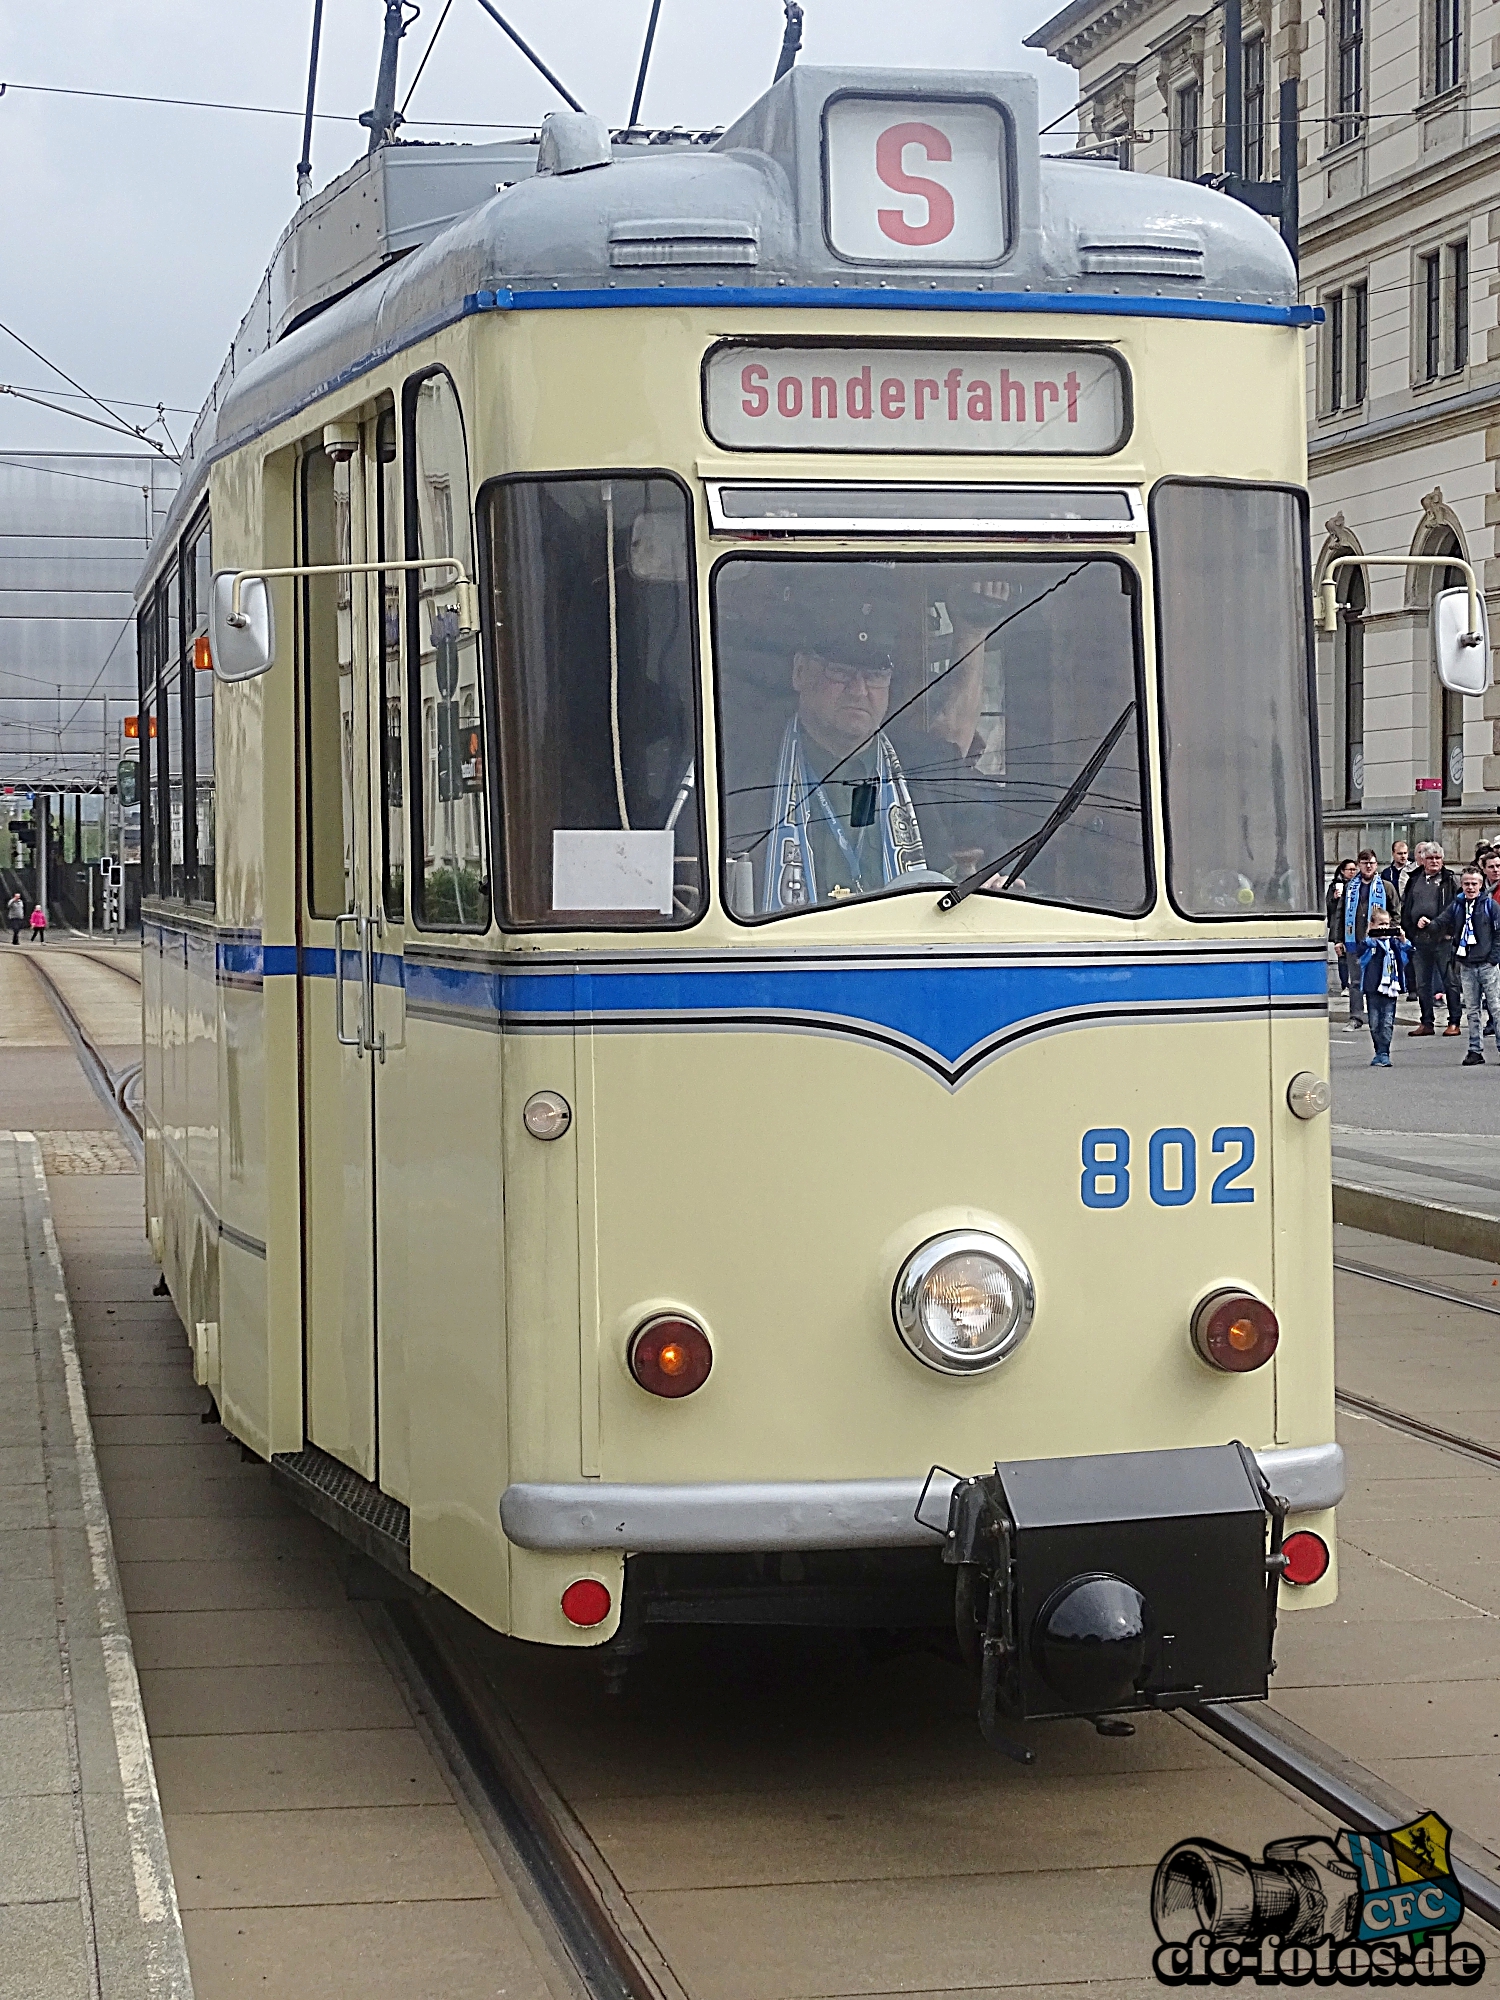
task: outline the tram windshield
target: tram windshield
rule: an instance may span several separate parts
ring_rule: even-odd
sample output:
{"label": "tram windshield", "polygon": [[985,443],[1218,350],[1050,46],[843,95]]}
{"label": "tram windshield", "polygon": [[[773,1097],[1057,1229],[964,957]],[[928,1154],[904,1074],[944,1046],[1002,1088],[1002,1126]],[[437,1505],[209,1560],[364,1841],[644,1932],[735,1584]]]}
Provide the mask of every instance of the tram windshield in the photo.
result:
{"label": "tram windshield", "polygon": [[1112,556],[984,561],[730,558],[714,574],[725,903],[741,919],[769,918],[891,892],[963,882],[984,870],[976,890],[1130,916],[1148,902],[1135,574]]}

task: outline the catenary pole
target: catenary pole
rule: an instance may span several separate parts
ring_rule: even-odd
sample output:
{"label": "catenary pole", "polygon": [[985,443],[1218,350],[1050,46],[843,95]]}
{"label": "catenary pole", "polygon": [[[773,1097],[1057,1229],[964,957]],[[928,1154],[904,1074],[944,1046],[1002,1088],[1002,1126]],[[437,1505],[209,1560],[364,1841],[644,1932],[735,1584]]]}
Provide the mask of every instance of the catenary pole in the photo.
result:
{"label": "catenary pole", "polygon": [[1224,149],[1223,170],[1226,176],[1241,179],[1244,170],[1243,123],[1243,38],[1241,0],[1223,0],[1224,100]]}

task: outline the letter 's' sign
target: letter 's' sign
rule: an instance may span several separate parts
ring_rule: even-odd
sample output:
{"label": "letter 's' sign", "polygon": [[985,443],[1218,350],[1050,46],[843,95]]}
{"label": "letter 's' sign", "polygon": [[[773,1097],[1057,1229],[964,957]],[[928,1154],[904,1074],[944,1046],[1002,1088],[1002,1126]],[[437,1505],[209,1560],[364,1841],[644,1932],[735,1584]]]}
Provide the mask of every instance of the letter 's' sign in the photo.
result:
{"label": "letter 's' sign", "polygon": [[828,235],[835,254],[854,261],[903,264],[992,265],[1006,253],[1005,195],[1006,123],[998,107],[987,100],[901,99],[849,96],[832,100],[825,111],[825,161]]}
{"label": "letter 's' sign", "polygon": [[731,448],[894,452],[1097,455],[1117,450],[1126,433],[1125,371],[1115,355],[1095,350],[731,346],[712,352],[705,369],[705,422],[717,443]]}

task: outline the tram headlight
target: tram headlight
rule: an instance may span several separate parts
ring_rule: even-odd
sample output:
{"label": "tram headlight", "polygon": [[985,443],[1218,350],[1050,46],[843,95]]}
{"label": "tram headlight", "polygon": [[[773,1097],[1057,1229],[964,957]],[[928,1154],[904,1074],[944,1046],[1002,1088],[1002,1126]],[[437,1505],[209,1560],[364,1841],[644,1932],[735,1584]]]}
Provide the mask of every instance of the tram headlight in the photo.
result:
{"label": "tram headlight", "polygon": [[1032,1276],[1020,1254],[1000,1237],[977,1231],[948,1231],[928,1241],[910,1256],[897,1279],[893,1302],[894,1319],[902,1341],[919,1360],[940,1372],[963,1376],[989,1369],[1008,1357],[1027,1335],[1034,1312],[1035,1296]]}
{"label": "tram headlight", "polygon": [[1191,1330],[1193,1345],[1200,1357],[1214,1368],[1227,1372],[1247,1372],[1263,1366],[1275,1353],[1279,1340],[1279,1322],[1271,1307],[1250,1293],[1227,1288],[1213,1291],[1200,1302],[1192,1315]]}

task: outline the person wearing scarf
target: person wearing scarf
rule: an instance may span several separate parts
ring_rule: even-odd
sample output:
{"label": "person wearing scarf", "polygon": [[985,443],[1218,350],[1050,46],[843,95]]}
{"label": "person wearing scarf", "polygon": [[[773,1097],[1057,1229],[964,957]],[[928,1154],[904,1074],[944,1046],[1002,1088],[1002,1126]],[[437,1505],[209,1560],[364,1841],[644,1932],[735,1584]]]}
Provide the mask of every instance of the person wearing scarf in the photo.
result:
{"label": "person wearing scarf", "polygon": [[1463,1066],[1483,1065],[1483,1009],[1487,1010],[1492,1022],[1500,1018],[1500,908],[1486,891],[1485,878],[1479,867],[1470,865],[1461,872],[1460,893],[1432,926],[1439,936],[1453,938],[1468,1026],[1468,1049]]}
{"label": "person wearing scarf", "polygon": [[1371,913],[1369,928],[1359,956],[1360,980],[1364,995],[1374,1051],[1371,1066],[1390,1067],[1390,1050],[1398,1000],[1403,990],[1412,948],[1391,924],[1387,911],[1378,908]]}
{"label": "person wearing scarf", "polygon": [[884,605],[857,595],[847,598],[835,585],[834,599],[792,657],[792,683],[799,705],[785,727],[779,751],[757,905],[763,913],[783,912],[878,891],[912,872],[928,870],[920,827],[897,752],[881,725],[890,702],[894,637]]}
{"label": "person wearing scarf", "polygon": [[[1343,900],[1343,936],[1346,955],[1352,965],[1359,960],[1370,920],[1376,910],[1390,911],[1390,893],[1386,883],[1377,872],[1378,858],[1374,850],[1367,847],[1359,852],[1357,874],[1347,884]],[[1362,979],[1351,974],[1348,983],[1349,1005],[1349,1029],[1354,1030],[1364,1025],[1364,996]]]}

